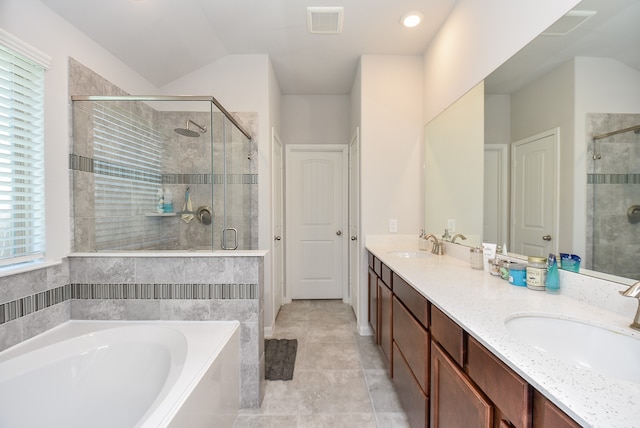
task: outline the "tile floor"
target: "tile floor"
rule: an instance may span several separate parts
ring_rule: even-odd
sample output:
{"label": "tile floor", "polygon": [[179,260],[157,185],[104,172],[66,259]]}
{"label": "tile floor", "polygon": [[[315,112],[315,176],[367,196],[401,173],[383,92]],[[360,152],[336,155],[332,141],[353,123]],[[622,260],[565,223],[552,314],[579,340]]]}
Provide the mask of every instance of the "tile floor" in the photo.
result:
{"label": "tile floor", "polygon": [[267,381],[263,403],[260,409],[241,409],[234,428],[276,427],[281,428],[348,428],[403,428],[410,427],[388,376],[379,350],[370,336],[364,337],[357,334],[355,317],[351,307],[339,301],[329,300],[301,300],[283,306],[277,318],[273,338],[299,339],[293,381]]}

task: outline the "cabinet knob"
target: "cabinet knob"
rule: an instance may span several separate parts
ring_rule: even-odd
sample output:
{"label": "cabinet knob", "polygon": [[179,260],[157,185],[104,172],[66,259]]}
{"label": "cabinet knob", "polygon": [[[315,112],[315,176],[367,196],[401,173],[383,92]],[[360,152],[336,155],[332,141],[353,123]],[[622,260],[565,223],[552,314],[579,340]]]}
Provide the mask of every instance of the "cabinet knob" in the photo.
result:
{"label": "cabinet knob", "polygon": [[546,241],[551,241],[552,239],[551,235],[546,235],[541,238]]}
{"label": "cabinet knob", "polygon": [[357,239],[357,237],[355,236],[351,236],[351,238],[349,238],[353,241],[356,241]]}
{"label": "cabinet knob", "polygon": [[281,236],[278,235],[274,237],[275,242],[276,241],[280,241],[281,240]]}
{"label": "cabinet knob", "polygon": [[336,233],[337,236],[341,236],[342,235],[342,231],[340,230],[339,229]]}

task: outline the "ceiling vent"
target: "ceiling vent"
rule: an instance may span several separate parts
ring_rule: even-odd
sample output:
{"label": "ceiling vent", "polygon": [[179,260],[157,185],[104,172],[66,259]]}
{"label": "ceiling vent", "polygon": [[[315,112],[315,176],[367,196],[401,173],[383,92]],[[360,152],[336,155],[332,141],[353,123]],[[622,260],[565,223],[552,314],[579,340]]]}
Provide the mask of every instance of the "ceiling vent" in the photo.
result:
{"label": "ceiling vent", "polygon": [[578,10],[571,10],[548,28],[541,34],[548,36],[564,36],[575,29],[597,13],[596,11]]}
{"label": "ceiling vent", "polygon": [[307,7],[307,21],[308,31],[313,34],[338,34],[342,32],[343,22],[343,17],[344,7]]}

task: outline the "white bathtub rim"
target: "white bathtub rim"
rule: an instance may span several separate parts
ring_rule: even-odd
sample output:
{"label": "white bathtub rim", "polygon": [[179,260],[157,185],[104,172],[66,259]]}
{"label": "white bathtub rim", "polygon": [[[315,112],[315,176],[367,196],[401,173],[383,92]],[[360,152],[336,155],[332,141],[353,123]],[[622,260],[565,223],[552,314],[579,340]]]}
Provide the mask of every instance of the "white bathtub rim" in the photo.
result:
{"label": "white bathtub rim", "polygon": [[[39,349],[97,331],[122,327],[146,325],[167,326],[178,330],[184,335],[187,341],[187,351],[188,357],[185,361],[180,374],[171,388],[163,398],[152,404],[136,426],[142,428],[160,427],[168,425],[187,399],[192,391],[205,374],[208,368],[215,360],[231,337],[240,327],[239,321],[137,321],[115,320],[70,320],[43,333],[0,352],[0,363]],[[226,327],[215,329],[215,337],[201,337],[213,326]]]}

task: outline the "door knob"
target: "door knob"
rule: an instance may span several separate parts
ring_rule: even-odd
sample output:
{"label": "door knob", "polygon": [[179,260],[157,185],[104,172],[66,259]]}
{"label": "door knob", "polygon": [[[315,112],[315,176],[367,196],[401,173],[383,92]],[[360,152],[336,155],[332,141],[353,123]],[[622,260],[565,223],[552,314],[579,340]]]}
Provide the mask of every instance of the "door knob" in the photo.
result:
{"label": "door knob", "polygon": [[338,230],[336,233],[337,236],[341,236],[342,235],[342,231]]}
{"label": "door knob", "polygon": [[551,235],[546,235],[541,238],[546,241],[551,241],[552,239]]}
{"label": "door knob", "polygon": [[274,237],[274,240],[279,241],[281,240],[281,236],[278,235]]}
{"label": "door knob", "polygon": [[357,237],[355,236],[351,236],[351,238],[349,238],[353,241],[356,241],[357,239]]}

